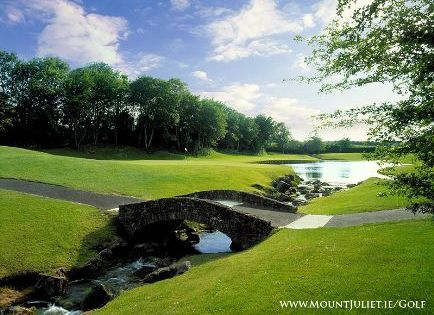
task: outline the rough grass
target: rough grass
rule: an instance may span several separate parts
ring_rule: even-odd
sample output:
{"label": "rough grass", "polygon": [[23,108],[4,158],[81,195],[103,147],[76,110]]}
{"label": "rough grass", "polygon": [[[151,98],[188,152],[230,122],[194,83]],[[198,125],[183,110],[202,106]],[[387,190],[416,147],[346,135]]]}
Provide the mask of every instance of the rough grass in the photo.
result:
{"label": "rough grass", "polygon": [[[306,314],[315,311],[303,309],[297,310],[281,309],[279,300],[401,300],[426,300],[427,309],[417,310],[417,314],[432,314],[434,310],[434,279],[431,274],[434,269],[434,252],[431,247],[434,234],[433,222],[429,220],[421,220],[347,228],[325,228],[313,230],[282,230],[254,248],[237,254],[223,255],[219,259],[211,261],[199,260],[200,264],[185,274],[171,279],[140,287],[126,292],[95,313],[102,314],[258,314],[293,313]],[[391,310],[353,310],[351,314],[364,313],[391,313]],[[408,313],[409,310],[395,309],[392,313]],[[331,313],[331,310],[319,310],[315,313]]]}
{"label": "rough grass", "polygon": [[[307,205],[300,207],[299,212],[311,214],[341,214],[356,213],[400,208],[408,205],[408,201],[402,196],[393,195],[392,193],[385,184],[385,180],[375,178],[371,178],[348,190],[335,193],[327,197],[315,198]],[[383,194],[388,194],[384,196]]]}
{"label": "rough grass", "polygon": [[83,263],[97,253],[93,248],[97,244],[110,238],[114,232],[108,218],[95,208],[87,206],[5,190],[0,190],[0,277],[23,271],[29,271],[48,272],[61,266],[68,267]]}
{"label": "rough grass", "polygon": [[288,155],[274,154],[257,156],[251,155],[232,155],[217,153],[213,153],[209,156],[198,158],[189,157],[182,160],[178,159],[162,159],[174,156],[163,153],[157,153],[158,160],[146,159],[136,159],[138,153],[131,155],[136,158],[112,159],[117,153],[106,152],[97,154],[104,155],[109,159],[93,159],[86,157],[79,157],[81,153],[76,151],[77,157],[67,150],[58,150],[41,152],[17,148],[0,146],[0,177],[5,177],[39,181],[92,191],[135,196],[150,199],[190,193],[201,190],[216,189],[234,189],[248,191],[254,191],[253,184],[268,185],[276,177],[293,172],[288,166],[256,164],[253,162],[274,159],[278,160],[285,159],[308,160],[313,158],[302,155]]}

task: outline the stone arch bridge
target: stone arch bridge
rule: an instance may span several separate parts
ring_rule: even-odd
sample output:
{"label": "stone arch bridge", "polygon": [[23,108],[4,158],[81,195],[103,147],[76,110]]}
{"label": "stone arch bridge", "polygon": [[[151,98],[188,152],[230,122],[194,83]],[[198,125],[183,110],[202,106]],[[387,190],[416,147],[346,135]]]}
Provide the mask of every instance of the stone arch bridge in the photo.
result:
{"label": "stone arch bridge", "polygon": [[171,221],[188,220],[206,224],[224,233],[230,237],[232,241],[231,247],[237,249],[244,249],[249,247],[264,239],[274,229],[270,222],[213,201],[189,197],[177,197],[173,198],[166,198],[119,206],[119,221],[123,229],[132,240],[139,239],[145,234],[148,227],[158,223]]}

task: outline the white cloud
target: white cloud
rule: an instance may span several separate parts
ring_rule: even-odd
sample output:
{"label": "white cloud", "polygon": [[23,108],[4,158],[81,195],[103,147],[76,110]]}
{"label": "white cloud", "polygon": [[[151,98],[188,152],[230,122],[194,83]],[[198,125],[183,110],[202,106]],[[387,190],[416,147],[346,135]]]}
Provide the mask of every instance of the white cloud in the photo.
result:
{"label": "white cloud", "polygon": [[24,21],[24,15],[22,11],[17,8],[10,6],[9,6],[5,8],[4,13],[4,18],[0,19],[3,20],[7,23],[13,25],[18,24]]}
{"label": "white cloud", "polygon": [[[320,113],[320,110],[310,108],[299,103],[298,99],[290,97],[274,97],[263,92],[260,85],[254,84],[234,84],[223,87],[220,91],[206,92],[199,93],[202,97],[214,98],[239,111],[247,115],[254,116],[260,114],[268,115],[277,121],[283,122],[289,127],[296,138],[301,139],[306,138],[312,130],[315,123],[311,120],[311,116]],[[268,88],[268,85],[263,86]]]}
{"label": "white cloud", "polygon": [[318,2],[313,6],[313,11],[312,15],[313,15],[315,19],[325,24],[331,21],[335,16],[336,12],[337,0],[322,0]]}
{"label": "white cloud", "polygon": [[179,68],[184,69],[188,68],[190,66],[186,63],[182,62],[178,62],[178,64]]}
{"label": "white cloud", "polygon": [[314,15],[310,13],[308,14],[303,15],[303,23],[304,27],[309,28],[311,28],[315,26],[314,17]]}
{"label": "white cloud", "polygon": [[210,78],[209,79],[207,73],[203,71],[198,70],[193,72],[192,71],[193,76],[201,80],[206,81],[213,81]]}
{"label": "white cloud", "polygon": [[319,110],[313,109],[300,105],[298,100],[295,98],[291,98],[285,97],[281,98],[269,97],[264,106],[260,110],[260,112],[270,116],[277,121],[284,122],[288,126],[295,137],[299,139],[306,137],[313,128],[313,123],[310,117],[319,113]]}
{"label": "white cloud", "polygon": [[207,7],[200,4],[196,5],[196,10],[195,14],[201,17],[205,18],[209,18],[216,17],[228,14],[233,12],[233,11],[227,8],[221,7]]}
{"label": "white cloud", "polygon": [[232,85],[226,86],[220,91],[209,92],[205,92],[199,93],[203,96],[209,98],[213,98],[220,101],[237,110],[244,113],[247,113],[255,109],[257,104],[255,102],[263,95],[260,91],[260,87],[255,84],[236,84]]}
{"label": "white cloud", "polygon": [[72,62],[80,64],[97,61],[105,62],[113,65],[123,63],[122,57],[119,51],[119,42],[127,37],[128,33],[128,23],[123,17],[106,16],[93,13],[88,13],[77,3],[65,0],[29,0],[27,1],[22,1],[22,6],[30,17],[40,19],[47,23],[38,38],[38,47],[37,52],[39,56],[55,55]]}
{"label": "white cloud", "polygon": [[[38,38],[37,55],[42,56],[57,56],[76,65],[81,65],[92,62],[104,62],[125,73],[132,77],[136,77],[152,69],[159,67],[165,58],[157,55],[143,52],[138,54],[131,54],[120,49],[120,42],[128,37],[128,21],[122,17],[109,16],[86,12],[82,6],[77,2],[65,0],[20,0],[21,7],[25,15],[32,19],[40,20],[46,24]],[[143,29],[139,28],[136,33],[145,33]]]}
{"label": "white cloud", "polygon": [[297,55],[293,64],[294,68],[302,70],[304,72],[306,72],[310,70],[310,69],[309,65],[305,62],[305,58],[306,58],[303,54],[299,53]]}
{"label": "white cloud", "polygon": [[[330,22],[337,17],[336,13],[336,9],[338,0],[321,0],[314,5],[312,14],[314,18],[324,24],[326,24]],[[362,8],[372,3],[374,0],[358,0],[349,3],[349,4],[342,13],[342,16],[338,18],[338,22],[351,22],[353,14],[354,14],[355,10]]]}
{"label": "white cloud", "polygon": [[247,57],[253,55],[269,55],[287,53],[291,51],[286,44],[272,38],[273,36],[293,32],[301,31],[303,27],[302,21],[293,21],[278,9],[274,0],[251,0],[250,4],[244,7],[237,13],[219,20],[214,21],[206,26],[206,31],[212,39],[212,44],[214,51],[210,58],[211,60],[222,61],[228,61]]}
{"label": "white cloud", "polygon": [[244,45],[239,45],[235,43],[230,43],[226,45],[216,47],[214,51],[214,55],[209,59],[217,61],[229,61],[237,59],[244,58],[251,56],[270,56],[280,54],[288,53],[293,52],[288,45],[275,40],[261,39],[257,40],[251,40],[248,44]]}
{"label": "white cloud", "polygon": [[134,56],[128,58],[129,61],[118,65],[117,68],[121,71],[127,74],[131,78],[136,78],[153,69],[160,67],[161,65],[166,59],[165,57],[154,54],[141,53]]}
{"label": "white cloud", "polygon": [[186,9],[191,5],[190,0],[172,0],[170,1],[173,9],[177,10],[182,11]]}

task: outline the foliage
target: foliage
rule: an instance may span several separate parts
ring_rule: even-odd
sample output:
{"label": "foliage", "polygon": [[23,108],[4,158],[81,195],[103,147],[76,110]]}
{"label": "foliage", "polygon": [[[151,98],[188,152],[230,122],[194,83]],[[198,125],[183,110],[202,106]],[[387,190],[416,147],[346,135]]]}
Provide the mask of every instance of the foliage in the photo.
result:
{"label": "foliage", "polygon": [[[354,0],[340,0],[337,9],[337,16],[321,34],[308,39],[308,43],[314,46],[312,56],[306,60],[319,70],[316,76],[303,79],[309,82],[323,82],[322,91],[330,91],[336,89],[347,89],[376,82],[391,83],[401,99],[395,103],[372,104],[346,111],[338,111],[332,114],[319,115],[323,124],[329,126],[345,126],[360,122],[371,124],[370,134],[372,139],[383,144],[375,153],[374,158],[394,163],[401,157],[410,153],[415,155],[422,163],[413,173],[396,175],[393,184],[395,190],[417,200],[410,208],[415,211],[434,211],[434,81],[434,5],[431,0],[375,0],[361,6]],[[332,82],[326,81],[331,77],[340,79]],[[420,197],[426,200],[420,202]]]}
{"label": "foliage", "polygon": [[62,101],[64,93],[63,84],[69,70],[69,66],[58,58],[49,57],[41,59],[37,58],[29,61],[23,61],[19,60],[11,70],[11,81],[10,94],[8,98],[8,102],[9,106],[13,106],[14,113],[13,120],[12,133],[16,142],[20,143],[27,142],[31,144],[53,145],[58,144],[61,140],[61,127],[58,122],[60,119],[59,105]]}
{"label": "foliage", "polygon": [[275,129],[276,127],[275,132],[274,134],[275,140],[281,149],[281,152],[284,154],[286,150],[291,139],[291,134],[289,130],[284,123],[281,122],[276,124]]}

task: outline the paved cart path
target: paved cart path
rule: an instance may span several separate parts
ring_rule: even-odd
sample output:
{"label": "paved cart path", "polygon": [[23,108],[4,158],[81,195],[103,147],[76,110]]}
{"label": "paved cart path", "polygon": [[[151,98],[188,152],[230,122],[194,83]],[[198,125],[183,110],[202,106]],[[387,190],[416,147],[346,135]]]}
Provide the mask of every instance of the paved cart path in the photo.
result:
{"label": "paved cart path", "polygon": [[0,178],[0,188],[10,190],[32,194],[47,197],[85,204],[93,206],[102,210],[108,210],[118,208],[119,205],[144,201],[144,200],[132,197],[116,195],[105,194],[86,191],[55,185],[37,182],[13,179]]}
{"label": "paved cart path", "polygon": [[[361,225],[369,223],[374,223],[389,222],[413,219],[426,217],[429,215],[419,214],[414,214],[404,209],[399,209],[340,215],[311,215],[300,213],[291,213],[255,207],[248,205],[232,201],[217,201],[234,208],[235,210],[251,214],[268,221],[275,227],[295,229],[304,229],[324,227],[341,227]],[[105,194],[80,190],[51,184],[14,179],[0,178],[0,188],[58,199],[85,204],[91,205],[102,210],[116,210],[120,205],[145,201],[142,199],[125,196]]]}

